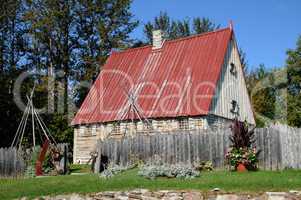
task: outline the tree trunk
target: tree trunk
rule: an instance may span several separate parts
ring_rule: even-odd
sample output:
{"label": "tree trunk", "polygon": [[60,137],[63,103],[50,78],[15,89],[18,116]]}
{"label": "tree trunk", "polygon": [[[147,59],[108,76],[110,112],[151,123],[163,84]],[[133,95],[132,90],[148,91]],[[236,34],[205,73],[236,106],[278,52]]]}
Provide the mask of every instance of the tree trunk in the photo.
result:
{"label": "tree trunk", "polygon": [[53,113],[55,110],[54,98],[55,80],[54,74],[53,61],[53,57],[51,52],[52,48],[52,40],[53,39],[49,38],[49,45],[50,53],[50,57],[48,65],[48,98],[48,111],[49,113]]}

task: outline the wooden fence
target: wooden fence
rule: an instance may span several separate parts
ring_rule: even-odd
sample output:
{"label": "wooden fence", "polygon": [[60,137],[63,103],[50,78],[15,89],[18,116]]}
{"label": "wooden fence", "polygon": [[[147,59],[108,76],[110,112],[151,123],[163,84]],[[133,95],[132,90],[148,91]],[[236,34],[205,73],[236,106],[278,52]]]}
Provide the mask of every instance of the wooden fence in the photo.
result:
{"label": "wooden fence", "polygon": [[[36,154],[32,154],[33,149],[21,150],[17,150],[17,148],[0,148],[0,177],[13,177],[20,176],[24,175],[24,174],[26,167],[26,161],[24,160],[25,156],[27,160],[31,160],[31,157]],[[63,174],[67,173],[68,171],[68,144],[64,143],[60,143],[56,145],[56,146],[61,153],[62,153],[62,157],[60,161],[56,163],[58,168],[61,169]]]}
{"label": "wooden fence", "polygon": [[25,169],[25,164],[20,152],[15,148],[0,148],[0,177],[5,177],[18,176],[22,175]]}
{"label": "wooden fence", "polygon": [[[103,141],[99,140],[97,146],[98,155],[95,171],[99,170],[101,160],[100,155],[107,156],[111,163],[125,166],[139,159],[145,161],[152,162],[159,156],[164,163],[172,164],[177,163],[191,164],[195,161],[212,161],[215,168],[223,168],[227,166],[224,158],[230,145],[229,137],[231,133],[230,130],[217,130],[213,131],[197,130],[192,131],[163,133],[156,133],[148,135],[143,134],[139,134],[135,137],[126,137],[119,139],[107,139]],[[256,129],[256,147],[261,150],[259,157],[259,168],[267,170],[278,170],[286,168],[301,168],[301,129],[292,128],[278,125],[268,128]]]}

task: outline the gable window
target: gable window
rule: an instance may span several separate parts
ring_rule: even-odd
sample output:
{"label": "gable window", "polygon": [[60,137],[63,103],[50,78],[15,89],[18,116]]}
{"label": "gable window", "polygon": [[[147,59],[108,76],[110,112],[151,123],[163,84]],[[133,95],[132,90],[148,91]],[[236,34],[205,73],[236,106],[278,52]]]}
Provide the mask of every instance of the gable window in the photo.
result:
{"label": "gable window", "polygon": [[232,75],[236,76],[237,72],[235,64],[232,62],[230,64],[230,71]]}
{"label": "gable window", "polygon": [[179,119],[179,129],[182,130],[188,130],[189,128],[189,123],[188,118],[183,118]]}
{"label": "gable window", "polygon": [[237,101],[233,100],[232,100],[231,104],[232,106],[230,112],[234,114],[238,114],[239,109]]}

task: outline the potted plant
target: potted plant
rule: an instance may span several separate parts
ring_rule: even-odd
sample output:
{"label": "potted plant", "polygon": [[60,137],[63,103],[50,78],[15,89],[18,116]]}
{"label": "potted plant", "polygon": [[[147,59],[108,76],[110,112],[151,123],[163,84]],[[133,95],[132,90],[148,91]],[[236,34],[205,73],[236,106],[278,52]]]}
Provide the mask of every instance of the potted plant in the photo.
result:
{"label": "potted plant", "polygon": [[258,159],[257,158],[258,150],[257,152],[256,148],[250,149],[252,148],[230,148],[230,149],[226,155],[226,158],[231,166],[236,169],[236,170],[241,172],[249,170],[256,170],[257,168]]}
{"label": "potted plant", "polygon": [[252,170],[257,170],[258,156],[260,152],[261,151],[257,151],[255,147],[252,147],[255,142],[254,129],[253,129],[249,131],[248,126],[246,122],[241,122],[237,119],[235,119],[233,123],[230,128],[231,128],[232,134],[230,137],[230,142],[231,140],[232,144],[230,148],[225,157],[229,164],[231,166],[236,170],[241,172],[243,171]]}

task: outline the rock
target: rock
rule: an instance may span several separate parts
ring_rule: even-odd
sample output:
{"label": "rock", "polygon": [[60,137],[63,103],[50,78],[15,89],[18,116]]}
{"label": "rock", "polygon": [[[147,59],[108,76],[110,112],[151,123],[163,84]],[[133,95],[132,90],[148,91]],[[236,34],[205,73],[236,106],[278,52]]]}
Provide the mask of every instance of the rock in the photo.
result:
{"label": "rock", "polygon": [[186,200],[203,200],[203,197],[200,192],[187,192],[183,194],[183,199]]}
{"label": "rock", "polygon": [[159,200],[160,198],[153,197],[149,196],[142,196],[142,199],[145,200]]}
{"label": "rock", "polygon": [[[116,192],[110,191],[106,192],[102,192],[85,195],[74,194],[53,196],[46,196],[37,198],[34,200],[116,200],[114,199],[121,200],[301,200],[301,191],[293,190],[287,192],[274,192],[258,193],[255,195],[247,194],[241,195],[237,194],[224,194],[221,192],[215,193],[221,189],[215,187],[214,192],[204,193],[200,191],[177,191],[169,190],[151,191],[143,189],[138,189],[130,191],[124,192],[120,191]],[[29,200],[25,197],[20,200]]]}
{"label": "rock", "polygon": [[141,194],[133,193],[129,193],[128,197],[130,198],[128,199],[133,199],[142,200],[142,198]]}
{"label": "rock", "polygon": [[129,193],[123,192],[119,192],[115,194],[115,199],[122,200],[128,200],[129,199],[128,194],[129,196]]}
{"label": "rock", "polygon": [[101,196],[103,197],[114,198],[115,194],[114,192],[103,192]]}
{"label": "rock", "polygon": [[127,196],[116,196],[116,199],[119,200],[128,200],[130,198]]}
{"label": "rock", "polygon": [[269,200],[286,200],[290,199],[290,197],[289,199],[287,193],[283,192],[266,192],[267,198]]}
{"label": "rock", "polygon": [[289,193],[299,196],[301,196],[301,191],[294,190],[290,190]]}
{"label": "rock", "polygon": [[151,196],[159,199],[163,197],[164,196],[164,192],[158,192],[160,191],[156,192],[152,192],[152,195]]}
{"label": "rock", "polygon": [[182,194],[183,193],[177,192],[167,192],[162,199],[163,200],[181,200],[183,199]]}
{"label": "rock", "polygon": [[220,190],[220,188],[215,188],[210,191],[215,192],[221,191]]}
{"label": "rock", "polygon": [[227,194],[223,195],[218,195],[216,199],[217,200],[241,200],[241,198],[237,195],[230,194]]}

